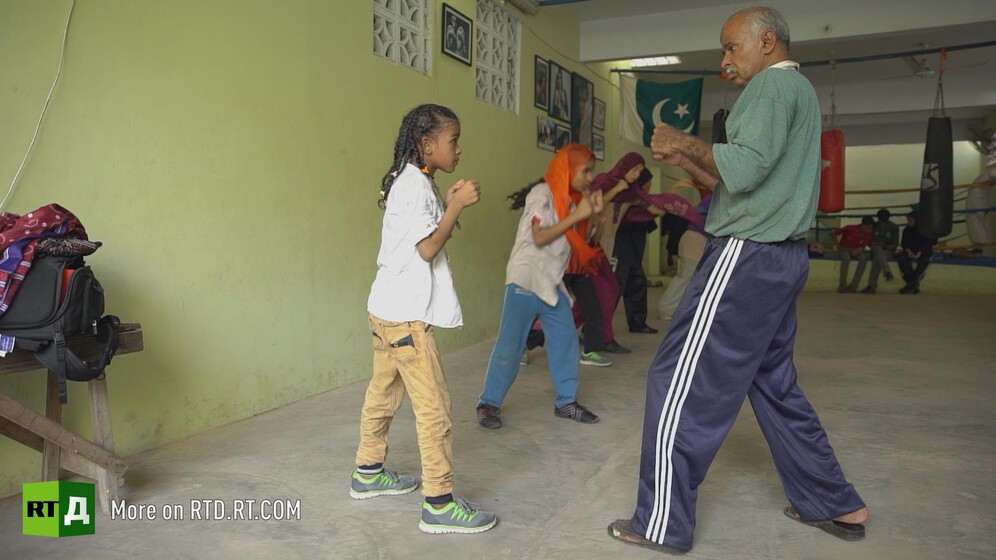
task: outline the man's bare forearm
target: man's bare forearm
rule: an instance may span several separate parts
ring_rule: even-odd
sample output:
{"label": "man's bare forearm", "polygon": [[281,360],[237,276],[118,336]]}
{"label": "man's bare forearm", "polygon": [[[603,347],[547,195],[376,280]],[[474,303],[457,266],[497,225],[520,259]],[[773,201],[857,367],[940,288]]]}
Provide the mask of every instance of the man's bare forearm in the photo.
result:
{"label": "man's bare forearm", "polygon": [[[680,165],[680,167],[689,173],[696,182],[712,191],[719,182],[719,176],[718,171],[714,174],[708,172],[692,160],[688,158],[684,158]],[[715,165],[714,159],[713,164]]]}
{"label": "man's bare forearm", "polygon": [[[712,177],[714,181],[718,180],[720,174],[714,158],[711,144],[691,135],[683,134],[686,137],[684,142],[677,146],[678,151],[691,163],[698,168],[698,173],[704,173]],[[693,169],[685,169],[691,173],[693,173]]]}

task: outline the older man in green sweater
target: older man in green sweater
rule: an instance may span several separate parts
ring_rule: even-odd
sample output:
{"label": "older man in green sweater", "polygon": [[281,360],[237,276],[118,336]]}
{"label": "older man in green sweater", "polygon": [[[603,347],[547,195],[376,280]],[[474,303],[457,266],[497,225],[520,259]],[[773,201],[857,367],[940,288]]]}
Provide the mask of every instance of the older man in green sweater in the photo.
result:
{"label": "older man in green sweater", "polygon": [[744,88],[727,121],[728,144],[711,144],[663,124],[655,132],[651,147],[656,159],[682,167],[715,192],[705,228],[712,236],[649,371],[637,505],[633,517],[612,522],[608,534],[627,543],[665,551],[685,551],[692,547],[698,487],[742,406],[745,396],[749,398],[791,505],[783,510],[788,517],[846,540],[863,539],[868,510],[856,491],[846,480],[817,415],[799,387],[793,357],[796,328],[796,302],[804,286],[809,266],[805,236],[815,215],[819,188],[821,116],[814,89],[789,58],[789,28],[777,10],[755,6],[733,14],[722,28],[723,69],[736,85]]}

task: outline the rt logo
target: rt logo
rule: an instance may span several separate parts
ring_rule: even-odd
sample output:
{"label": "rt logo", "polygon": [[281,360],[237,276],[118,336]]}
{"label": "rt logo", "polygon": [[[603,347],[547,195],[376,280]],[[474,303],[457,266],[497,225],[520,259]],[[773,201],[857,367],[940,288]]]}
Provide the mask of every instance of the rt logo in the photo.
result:
{"label": "rt logo", "polygon": [[91,483],[84,483],[57,481],[30,483],[23,484],[22,531],[24,535],[55,537],[90,535],[95,534],[95,485]]}

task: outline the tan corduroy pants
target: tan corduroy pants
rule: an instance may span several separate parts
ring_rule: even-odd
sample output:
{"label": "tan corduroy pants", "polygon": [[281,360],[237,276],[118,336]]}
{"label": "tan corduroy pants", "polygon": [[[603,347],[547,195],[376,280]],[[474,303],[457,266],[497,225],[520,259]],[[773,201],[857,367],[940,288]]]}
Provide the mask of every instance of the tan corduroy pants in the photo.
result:
{"label": "tan corduroy pants", "polygon": [[453,492],[452,467],[451,400],[431,325],[418,321],[398,323],[382,320],[369,314],[369,323],[374,351],[373,372],[366,394],[361,414],[359,447],[356,458],[356,465],[367,465],[385,462],[388,450],[387,438],[390,426],[407,390],[415,414],[417,435],[422,465],[422,493],[426,496],[440,496]]}

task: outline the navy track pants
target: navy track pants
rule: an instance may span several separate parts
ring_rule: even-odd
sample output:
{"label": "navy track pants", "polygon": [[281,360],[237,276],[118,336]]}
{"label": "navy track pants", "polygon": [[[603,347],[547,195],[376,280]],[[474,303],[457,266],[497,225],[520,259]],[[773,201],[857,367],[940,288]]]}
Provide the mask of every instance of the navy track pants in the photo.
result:
{"label": "navy track pants", "polygon": [[845,479],[819,419],[798,384],[793,354],[797,324],[796,302],[807,280],[809,263],[804,240],[765,244],[725,237],[711,239],[683,297],[669,329],[649,369],[637,505],[631,524],[650,541],[685,550],[692,548],[697,490],[741,408],[745,397],[749,398],[761,429],[767,441],[788,499],[805,521],[830,519],[865,507],[854,488]]}

